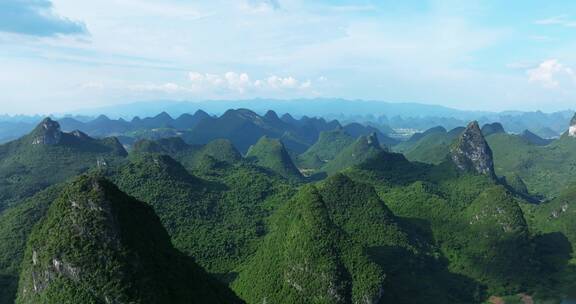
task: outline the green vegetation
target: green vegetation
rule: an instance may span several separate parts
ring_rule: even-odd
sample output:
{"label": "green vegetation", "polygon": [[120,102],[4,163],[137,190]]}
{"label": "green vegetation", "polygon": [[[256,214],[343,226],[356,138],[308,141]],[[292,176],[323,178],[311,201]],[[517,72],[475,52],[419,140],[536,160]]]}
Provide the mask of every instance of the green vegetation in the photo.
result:
{"label": "green vegetation", "polygon": [[204,174],[200,177],[193,176],[171,157],[154,154],[135,154],[130,157],[130,163],[109,174],[111,179],[125,192],[143,201],[147,202],[153,207],[171,236],[173,244],[179,249],[194,257],[202,266],[215,273],[228,273],[254,251],[255,244],[266,232],[265,220],[276,207],[292,194],[292,188],[284,179],[268,173],[257,167],[242,163],[212,168],[197,174]]}
{"label": "green vegetation", "polygon": [[16,296],[18,277],[28,237],[34,225],[42,219],[46,213],[52,201],[56,200],[62,189],[62,185],[56,185],[42,191],[28,199],[7,210],[0,215],[0,303],[13,303]]}
{"label": "green vegetation", "polygon": [[64,133],[59,130],[59,126],[56,122],[46,119],[34,130],[29,134],[19,139],[0,146],[0,211],[11,205],[15,204],[24,198],[28,197],[49,186],[55,184],[99,166],[103,167],[122,160],[127,153],[115,138],[93,139],[80,132],[70,133]]}
{"label": "green vegetation", "polygon": [[331,131],[325,131],[320,133],[318,141],[305,152],[297,157],[298,167],[310,169],[318,169],[324,165],[327,162],[333,159],[343,150],[354,142],[354,138],[346,133],[343,129],[338,129]]}
{"label": "green vegetation", "polygon": [[[388,160],[371,160],[370,162],[353,168],[346,173],[354,179],[370,183],[375,186],[379,195],[396,215],[409,220],[424,235],[429,235],[432,242],[447,261],[450,272],[471,278],[480,283],[486,288],[477,290],[478,296],[486,296],[494,294],[512,294],[517,292],[537,289],[537,284],[545,281],[541,276],[538,282],[538,255],[532,248],[532,239],[518,203],[526,203],[509,193],[503,186],[498,185],[488,176],[461,173],[453,164],[446,162],[437,167],[415,167],[411,170],[413,174],[396,174],[407,170],[405,162],[399,161],[395,165]],[[401,167],[394,170],[394,166]]]}
{"label": "green vegetation", "polygon": [[450,146],[457,137],[459,136],[460,132],[448,132],[442,128],[433,128],[422,134],[414,137],[408,141],[402,143],[394,147],[395,152],[403,153],[409,161],[415,161],[433,164],[438,164],[444,161],[450,150]]}
{"label": "green vegetation", "polygon": [[356,303],[366,301],[370,303],[447,303],[472,301],[468,284],[475,286],[465,278],[451,275],[445,270],[433,251],[425,242],[411,231],[406,231],[401,221],[395,217],[378,197],[372,187],[354,182],[345,176],[338,174],[317,186],[306,186],[290,201],[274,214],[271,220],[271,230],[251,261],[240,268],[240,274],[232,287],[249,303],[260,303],[264,301],[278,303]]}
{"label": "green vegetation", "polygon": [[520,136],[504,134],[496,134],[486,138],[492,148],[494,155],[495,169],[497,174],[503,176],[510,176],[517,174],[524,181],[531,193],[543,195],[547,197],[552,198],[560,194],[563,189],[575,181],[574,177],[576,172],[576,138],[570,137],[566,134],[559,139],[545,146],[541,146],[530,143]]}
{"label": "green vegetation", "polygon": [[349,167],[359,164],[373,157],[383,151],[375,134],[359,137],[355,142],[344,149],[339,153],[330,161],[323,166],[321,170],[331,175]]}
{"label": "green vegetation", "polygon": [[[238,279],[234,282],[233,287],[238,293],[240,297],[251,303],[269,302],[274,303],[335,303],[344,302],[350,291],[346,283],[346,272],[336,244],[340,235],[331,222],[320,196],[315,188],[311,186],[307,186],[302,190],[276,214],[269,234],[263,244],[247,266],[241,269]],[[372,275],[378,277],[378,273]]]}
{"label": "green vegetation", "polygon": [[491,135],[494,134],[501,134],[506,133],[502,124],[495,122],[497,123],[491,123],[483,125],[481,130],[483,135],[486,137]]}
{"label": "green vegetation", "polygon": [[297,180],[303,178],[298,169],[294,164],[290,156],[281,141],[263,136],[255,145],[250,147],[246,155],[247,159],[262,167],[266,168],[288,179]]}
{"label": "green vegetation", "polygon": [[82,176],[67,186],[52,204],[46,216],[34,229],[29,238],[21,271],[17,303],[189,303],[193,302],[226,303],[240,302],[233,294],[210,277],[189,258],[176,251],[170,243],[168,235],[151,208],[121,192],[110,182],[94,176]]}
{"label": "green vegetation", "polygon": [[520,136],[526,141],[535,145],[544,146],[549,144],[554,140],[543,138],[532,132],[528,130],[525,130]]}
{"label": "green vegetation", "polygon": [[[395,148],[404,154],[386,152],[374,134],[355,139],[337,123],[315,118],[279,119],[273,111],[261,116],[246,110],[229,111],[219,119],[208,117],[198,120],[187,117],[174,121],[167,114],[132,122],[144,126],[179,122],[217,128],[216,121],[231,122],[219,130],[211,129],[201,131],[212,140],[193,145],[178,137],[136,141],[129,157],[116,139],[93,139],[80,132],[62,133],[54,121],[45,120],[29,135],[0,147],[0,303],[39,303],[142,303],[239,302],[238,297],[207,274],[216,275],[249,303],[484,303],[491,295],[519,303],[522,294],[532,295],[537,303],[557,300],[576,278],[576,223],[575,191],[576,139],[567,135],[548,144],[524,135],[507,135],[498,123],[487,125],[481,130],[476,123],[447,132],[443,127],[417,134]],[[233,141],[247,142],[259,136],[244,158],[234,147]],[[304,179],[292,161],[318,174]],[[354,123],[347,128],[359,134],[370,129]],[[227,139],[211,139],[218,134]]]}
{"label": "green vegetation", "polygon": [[156,141],[148,140],[141,140],[135,143],[133,149],[133,153],[150,153],[165,154],[170,156],[177,160],[183,165],[190,170],[197,169],[205,165],[206,158],[210,158],[217,162],[224,162],[230,164],[238,163],[242,158],[241,154],[236,150],[230,141],[223,139],[214,140],[204,145],[188,145],[180,137],[172,137],[160,139]]}

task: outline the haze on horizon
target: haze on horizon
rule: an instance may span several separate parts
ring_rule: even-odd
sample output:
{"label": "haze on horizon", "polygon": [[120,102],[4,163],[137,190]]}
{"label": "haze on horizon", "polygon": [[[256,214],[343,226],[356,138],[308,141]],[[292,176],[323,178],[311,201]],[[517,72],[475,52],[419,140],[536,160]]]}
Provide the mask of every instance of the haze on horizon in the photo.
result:
{"label": "haze on horizon", "polygon": [[576,12],[576,2],[567,0],[543,1],[450,0],[376,1],[231,0],[195,1],[110,0],[90,1],[56,0],[3,0],[0,4],[0,104],[2,113],[52,113],[149,100],[190,100],[270,98],[279,99],[331,97],[436,104],[458,109],[494,111],[511,110],[535,110],[552,111],[574,108],[576,99],[576,16],[565,12]]}

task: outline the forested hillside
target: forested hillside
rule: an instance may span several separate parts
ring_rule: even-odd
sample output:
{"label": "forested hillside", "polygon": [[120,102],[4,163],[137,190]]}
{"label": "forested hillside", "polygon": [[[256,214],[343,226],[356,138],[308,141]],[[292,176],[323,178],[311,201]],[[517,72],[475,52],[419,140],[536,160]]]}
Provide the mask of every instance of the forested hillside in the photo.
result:
{"label": "forested hillside", "polygon": [[[499,123],[480,126],[476,121],[450,131],[439,127],[417,134],[390,150],[377,133],[355,133],[363,127],[347,127],[317,119],[297,120],[288,115],[280,118],[271,111],[262,117],[244,109],[215,118],[200,112],[182,117],[179,122],[204,128],[162,138],[144,138],[132,143],[128,152],[116,138],[95,139],[79,131],[63,132],[57,122],[46,118],[28,135],[0,146],[0,303],[353,303],[485,303],[496,300],[511,304],[528,298],[537,303],[557,303],[573,287],[573,255],[576,239],[572,202],[576,182],[572,177],[572,156],[576,141],[570,132],[549,143],[531,133],[509,134]],[[175,120],[164,114],[137,122],[142,125],[173,124]]]}

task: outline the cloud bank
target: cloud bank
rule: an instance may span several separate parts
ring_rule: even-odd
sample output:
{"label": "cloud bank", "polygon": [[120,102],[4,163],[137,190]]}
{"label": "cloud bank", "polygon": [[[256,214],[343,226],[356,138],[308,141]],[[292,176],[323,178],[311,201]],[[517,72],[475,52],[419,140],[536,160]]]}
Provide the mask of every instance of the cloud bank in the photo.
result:
{"label": "cloud bank", "polygon": [[229,72],[222,74],[217,74],[190,72],[188,76],[192,86],[192,90],[197,92],[206,91],[225,91],[234,92],[242,94],[250,92],[263,91],[286,90],[306,90],[311,88],[312,84],[311,80],[301,81],[291,76],[284,77],[273,75],[266,78],[253,80],[247,73]]}

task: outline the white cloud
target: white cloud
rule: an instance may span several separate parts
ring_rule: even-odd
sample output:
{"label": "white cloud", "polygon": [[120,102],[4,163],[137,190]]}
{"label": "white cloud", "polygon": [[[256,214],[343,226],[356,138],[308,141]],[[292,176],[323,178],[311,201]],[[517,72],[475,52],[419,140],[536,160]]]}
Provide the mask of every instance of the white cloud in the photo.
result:
{"label": "white cloud", "polygon": [[188,76],[192,89],[197,92],[204,91],[215,91],[239,93],[242,94],[250,92],[270,91],[305,90],[312,88],[311,80],[301,81],[292,76],[283,76],[272,75],[265,79],[259,79],[253,80],[247,73],[230,71],[221,75],[217,74],[190,72]]}
{"label": "white cloud", "polygon": [[167,82],[169,83],[157,84],[152,83],[148,84],[143,84],[129,85],[127,89],[134,91],[146,92],[146,91],[150,92],[154,92],[170,94],[191,92],[190,89],[175,83]]}
{"label": "white cloud", "polygon": [[533,69],[527,70],[527,74],[530,82],[542,84],[541,85],[546,88],[556,88],[560,86],[565,80],[567,80],[573,83],[576,81],[576,75],[575,71],[571,68],[566,66],[561,63],[556,59],[548,59],[543,62],[537,67]]}
{"label": "white cloud", "polygon": [[566,16],[556,16],[548,18],[539,20],[538,19],[535,23],[539,25],[560,25],[566,27],[576,27],[576,21],[568,19]]}

